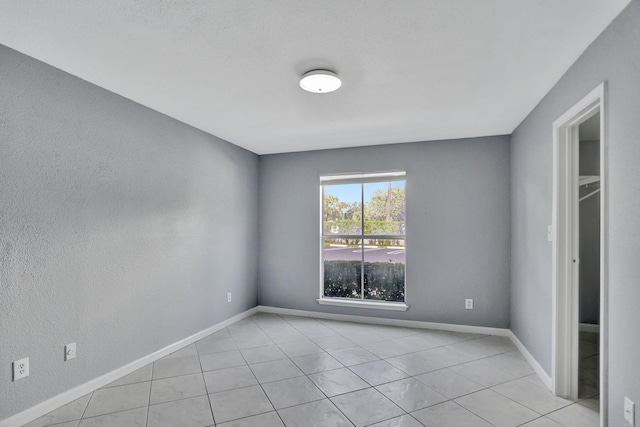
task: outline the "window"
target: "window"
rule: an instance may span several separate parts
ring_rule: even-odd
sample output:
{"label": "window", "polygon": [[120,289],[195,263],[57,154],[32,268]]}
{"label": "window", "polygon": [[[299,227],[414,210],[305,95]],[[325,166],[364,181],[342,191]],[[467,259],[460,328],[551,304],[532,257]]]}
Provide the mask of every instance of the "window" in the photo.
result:
{"label": "window", "polygon": [[406,258],[405,243],[405,172],[385,172],[387,173],[321,176],[322,212],[322,272],[321,277],[322,297],[318,301],[339,299],[343,301],[394,302],[405,303],[405,263]]}

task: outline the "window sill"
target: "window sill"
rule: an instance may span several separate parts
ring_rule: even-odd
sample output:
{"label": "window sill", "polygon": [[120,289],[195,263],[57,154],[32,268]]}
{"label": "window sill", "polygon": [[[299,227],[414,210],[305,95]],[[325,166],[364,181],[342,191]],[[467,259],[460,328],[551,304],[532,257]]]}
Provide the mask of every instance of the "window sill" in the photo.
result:
{"label": "window sill", "polygon": [[372,301],[354,300],[338,298],[320,298],[316,301],[322,305],[341,306],[345,307],[374,309],[398,311],[405,311],[410,307],[404,303],[392,302],[382,302]]}

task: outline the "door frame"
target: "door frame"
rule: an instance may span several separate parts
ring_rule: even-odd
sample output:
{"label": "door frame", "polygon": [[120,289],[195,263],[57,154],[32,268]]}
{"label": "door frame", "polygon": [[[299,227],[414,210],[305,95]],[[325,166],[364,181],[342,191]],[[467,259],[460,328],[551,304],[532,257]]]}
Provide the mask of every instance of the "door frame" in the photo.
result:
{"label": "door frame", "polygon": [[572,398],[578,398],[578,345],[579,331],[578,304],[579,300],[578,275],[579,262],[578,241],[579,236],[578,205],[578,126],[596,113],[600,113],[600,299],[600,414],[602,427],[606,418],[607,364],[608,280],[608,223],[607,196],[608,168],[606,130],[607,119],[606,110],[607,84],[603,82],[553,123],[553,175],[552,248],[552,390],[556,395]]}

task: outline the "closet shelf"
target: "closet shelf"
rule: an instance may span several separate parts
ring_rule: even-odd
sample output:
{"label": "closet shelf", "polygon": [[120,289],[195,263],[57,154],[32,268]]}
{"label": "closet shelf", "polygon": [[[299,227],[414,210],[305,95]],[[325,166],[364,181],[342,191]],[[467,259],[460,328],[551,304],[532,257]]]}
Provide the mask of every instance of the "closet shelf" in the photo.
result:
{"label": "closet shelf", "polygon": [[587,185],[590,184],[599,183],[600,181],[600,176],[592,175],[582,175],[580,176],[579,177],[579,186]]}
{"label": "closet shelf", "polygon": [[[591,184],[600,184],[600,176],[588,175],[579,176],[579,187],[587,186]],[[581,202],[600,192],[600,188],[598,187],[584,196],[579,198],[579,202]]]}

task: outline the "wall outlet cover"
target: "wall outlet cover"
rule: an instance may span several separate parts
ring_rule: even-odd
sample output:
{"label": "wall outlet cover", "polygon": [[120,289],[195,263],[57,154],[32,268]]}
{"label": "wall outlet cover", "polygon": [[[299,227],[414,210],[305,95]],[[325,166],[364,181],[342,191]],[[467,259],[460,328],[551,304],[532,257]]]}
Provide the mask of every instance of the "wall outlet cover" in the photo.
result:
{"label": "wall outlet cover", "polygon": [[473,299],[465,299],[465,309],[470,310],[474,309],[473,308]]}
{"label": "wall outlet cover", "polygon": [[29,358],[27,357],[13,362],[13,381],[15,381],[25,377],[29,376]]}

